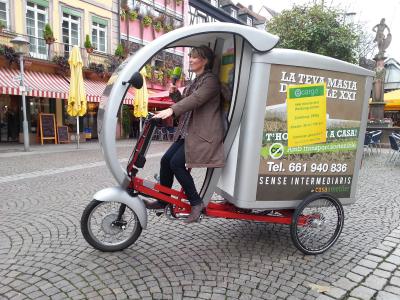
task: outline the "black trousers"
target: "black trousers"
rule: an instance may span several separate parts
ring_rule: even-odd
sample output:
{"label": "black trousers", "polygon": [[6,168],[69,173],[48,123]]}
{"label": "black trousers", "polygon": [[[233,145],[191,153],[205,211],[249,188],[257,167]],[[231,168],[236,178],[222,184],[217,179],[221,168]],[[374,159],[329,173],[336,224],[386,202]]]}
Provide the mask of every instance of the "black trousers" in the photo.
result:
{"label": "black trousers", "polygon": [[178,141],[174,142],[166,152],[161,159],[160,176],[160,184],[168,187],[172,187],[174,178],[174,174],[184,191],[187,196],[191,206],[199,205],[202,201],[202,200],[196,190],[193,178],[190,173],[185,166],[186,160],[185,162],[184,139],[179,139]]}

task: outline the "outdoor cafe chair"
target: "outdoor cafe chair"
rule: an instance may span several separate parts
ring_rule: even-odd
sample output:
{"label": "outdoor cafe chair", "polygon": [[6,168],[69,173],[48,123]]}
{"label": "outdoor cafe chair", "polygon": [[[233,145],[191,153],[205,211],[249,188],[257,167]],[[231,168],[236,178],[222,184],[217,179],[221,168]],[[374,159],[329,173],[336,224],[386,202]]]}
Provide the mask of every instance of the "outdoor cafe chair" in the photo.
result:
{"label": "outdoor cafe chair", "polygon": [[370,132],[366,132],[365,134],[364,143],[364,153],[363,153],[365,156],[365,150],[369,156],[372,152],[372,134]]}
{"label": "outdoor cafe chair", "polygon": [[391,161],[395,162],[397,159],[398,154],[399,156],[400,150],[399,145],[400,137],[392,134],[390,136],[389,134],[389,139],[391,150],[391,154],[387,161],[387,162],[391,162]]}
{"label": "outdoor cafe chair", "polygon": [[373,147],[374,149],[375,147],[377,154],[379,149],[379,153],[381,153],[381,149],[382,149],[381,145],[381,141],[382,131],[380,130],[372,132],[371,132],[370,131],[371,137],[370,144],[371,148],[371,152]]}
{"label": "outdoor cafe chair", "polygon": [[176,129],[175,127],[167,127],[165,128],[167,132],[167,139],[170,141],[172,141],[175,133]]}

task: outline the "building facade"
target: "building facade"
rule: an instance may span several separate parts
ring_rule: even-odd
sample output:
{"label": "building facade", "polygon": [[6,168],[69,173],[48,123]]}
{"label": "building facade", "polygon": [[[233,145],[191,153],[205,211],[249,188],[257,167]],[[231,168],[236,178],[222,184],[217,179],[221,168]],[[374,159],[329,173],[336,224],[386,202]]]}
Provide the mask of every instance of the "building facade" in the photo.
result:
{"label": "building facade", "polygon": [[[57,126],[68,125],[72,133],[76,129],[76,119],[69,117],[66,112],[69,84],[69,72],[68,57],[73,45],[79,46],[84,63],[84,78],[88,104],[88,114],[81,119],[80,127],[94,136],[97,136],[96,117],[98,104],[108,73],[113,71],[115,56],[113,55],[119,43],[119,14],[118,1],[110,0],[71,0],[67,1],[55,0],[0,0],[0,142],[19,142],[23,140],[21,126],[22,117],[21,108],[22,94],[25,90],[19,86],[19,63],[11,42],[16,36],[22,36],[29,41],[29,52],[24,58],[26,101],[28,125],[31,143],[38,143],[40,135],[38,121],[39,115],[45,113],[54,114]],[[51,38],[45,36],[44,29],[49,35],[49,27],[52,31]],[[85,42],[88,38],[91,45],[85,50]]]}

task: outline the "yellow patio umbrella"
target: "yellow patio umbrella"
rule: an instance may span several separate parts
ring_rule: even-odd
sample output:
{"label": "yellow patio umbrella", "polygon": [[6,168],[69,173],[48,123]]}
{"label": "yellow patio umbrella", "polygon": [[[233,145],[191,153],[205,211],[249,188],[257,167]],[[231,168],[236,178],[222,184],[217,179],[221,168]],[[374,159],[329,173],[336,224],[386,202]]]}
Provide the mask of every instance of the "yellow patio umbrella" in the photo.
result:
{"label": "yellow patio umbrella", "polygon": [[134,102],[134,116],[140,118],[140,131],[142,131],[142,117],[146,117],[148,113],[148,101],[149,95],[146,84],[146,72],[145,68],[142,68],[140,72],[143,78],[143,84],[142,88],[138,89],[135,89]]}
{"label": "yellow patio umbrella", "polygon": [[384,94],[384,100],[386,104],[384,110],[400,110],[400,90],[396,90]]}
{"label": "yellow patio umbrella", "polygon": [[[400,110],[400,89],[398,89],[384,94],[384,104],[385,102],[384,110],[387,111]],[[372,101],[372,98],[369,98],[368,104],[369,102],[369,105]]]}
{"label": "yellow patio umbrella", "polygon": [[82,71],[83,63],[78,46],[74,46],[70,54],[68,61],[70,65],[71,76],[70,77],[70,83],[69,94],[68,99],[67,112],[70,116],[77,117],[77,147],[79,147],[79,116],[82,116],[86,114],[87,108],[86,94],[85,91]]}

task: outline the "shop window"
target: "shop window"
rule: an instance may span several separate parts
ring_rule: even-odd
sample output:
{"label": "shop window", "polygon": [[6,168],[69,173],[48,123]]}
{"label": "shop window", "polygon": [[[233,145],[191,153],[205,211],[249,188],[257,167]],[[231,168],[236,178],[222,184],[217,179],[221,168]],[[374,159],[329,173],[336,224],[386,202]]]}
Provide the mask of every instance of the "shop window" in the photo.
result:
{"label": "shop window", "polygon": [[43,31],[46,23],[48,23],[48,18],[47,7],[31,2],[27,2],[26,19],[27,33],[29,37],[30,47],[30,53],[32,57],[43,59],[47,59],[47,49],[45,41],[43,38]]}
{"label": "shop window", "polygon": [[54,113],[53,109],[51,107],[49,98],[37,98],[27,97],[27,103],[29,106],[27,110],[29,113],[28,119],[30,120],[30,132],[33,133],[37,133],[38,128],[38,124],[39,114],[42,113]]}

